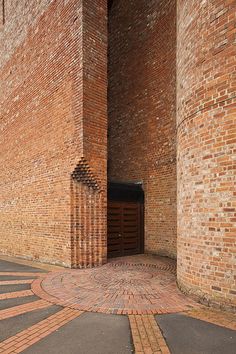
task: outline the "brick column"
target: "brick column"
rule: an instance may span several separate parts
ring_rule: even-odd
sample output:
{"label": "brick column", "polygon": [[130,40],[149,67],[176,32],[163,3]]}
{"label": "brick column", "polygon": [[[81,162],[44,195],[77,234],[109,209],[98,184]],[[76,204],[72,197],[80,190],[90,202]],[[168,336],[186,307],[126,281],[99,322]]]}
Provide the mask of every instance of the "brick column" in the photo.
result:
{"label": "brick column", "polygon": [[82,7],[83,56],[82,64],[83,68],[83,74],[82,83],[83,87],[82,112],[83,155],[73,171],[71,188],[72,198],[72,267],[89,267],[101,265],[106,262],[107,254],[107,232],[106,223],[107,215],[106,211],[107,179],[107,0],[83,0]]}
{"label": "brick column", "polygon": [[235,172],[236,92],[236,2],[231,0],[203,0],[199,1],[191,0],[178,0],[177,70],[177,96],[178,172],[178,283],[181,289],[214,304],[220,304],[230,308],[236,306],[235,249],[235,197],[236,183]]}

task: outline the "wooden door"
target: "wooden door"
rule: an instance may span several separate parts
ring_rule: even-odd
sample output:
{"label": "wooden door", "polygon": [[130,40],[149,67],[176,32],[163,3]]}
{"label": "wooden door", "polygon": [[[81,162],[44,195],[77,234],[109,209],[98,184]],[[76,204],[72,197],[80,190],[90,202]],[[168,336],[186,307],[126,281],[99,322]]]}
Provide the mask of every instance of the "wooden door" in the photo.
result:
{"label": "wooden door", "polygon": [[109,201],[108,204],[108,257],[115,257],[136,254],[141,253],[142,243],[142,204],[138,202],[114,201]]}

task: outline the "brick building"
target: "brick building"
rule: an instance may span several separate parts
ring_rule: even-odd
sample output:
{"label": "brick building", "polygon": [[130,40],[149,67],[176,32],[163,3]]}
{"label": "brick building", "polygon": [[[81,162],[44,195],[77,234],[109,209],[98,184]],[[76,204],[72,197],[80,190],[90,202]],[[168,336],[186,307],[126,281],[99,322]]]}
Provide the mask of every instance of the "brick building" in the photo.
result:
{"label": "brick building", "polygon": [[149,0],[53,0],[0,0],[0,162],[0,248],[3,253],[71,267],[101,266],[111,256],[145,252],[177,258],[177,272],[178,284],[183,291],[228,306],[236,306],[236,258],[235,198],[236,62],[236,0]]}

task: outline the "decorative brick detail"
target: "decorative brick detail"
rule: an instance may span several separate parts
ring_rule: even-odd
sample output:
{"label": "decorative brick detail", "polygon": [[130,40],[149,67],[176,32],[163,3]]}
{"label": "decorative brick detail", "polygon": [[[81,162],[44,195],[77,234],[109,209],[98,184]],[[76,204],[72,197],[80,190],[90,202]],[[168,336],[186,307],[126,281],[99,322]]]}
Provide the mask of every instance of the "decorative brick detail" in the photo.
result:
{"label": "decorative brick detail", "polygon": [[95,177],[85,158],[81,158],[72,175],[72,238],[72,267],[77,268],[83,268],[97,266],[104,264],[106,260],[106,237],[104,221],[104,212],[103,208],[104,204],[104,190],[101,189],[101,183]]}
{"label": "decorative brick detail", "polygon": [[97,191],[101,192],[101,187],[100,189],[99,184],[90,168],[88,163],[84,157],[82,157],[80,161],[77,165],[73,173],[72,174],[72,178],[78,182],[80,182],[91,188],[95,191]]}
{"label": "decorative brick detail", "polygon": [[117,0],[112,3],[109,15],[109,85],[108,96],[109,118],[109,163],[108,167],[109,179],[113,181],[131,182],[142,181],[145,195],[145,252],[176,257],[176,114],[175,108],[176,85],[176,0],[161,0],[157,1],[137,0],[122,1]]}
{"label": "decorative brick detail", "polygon": [[178,0],[177,71],[177,97],[178,161],[177,165],[178,177],[178,248],[177,253],[178,257],[177,268],[178,283],[181,289],[199,298],[205,303],[232,308],[236,307],[236,296],[233,292],[236,288],[235,242],[236,230],[235,225],[236,207],[235,200],[236,180],[235,176],[236,92],[236,48],[235,44],[236,32],[236,1],[215,0],[211,1]]}

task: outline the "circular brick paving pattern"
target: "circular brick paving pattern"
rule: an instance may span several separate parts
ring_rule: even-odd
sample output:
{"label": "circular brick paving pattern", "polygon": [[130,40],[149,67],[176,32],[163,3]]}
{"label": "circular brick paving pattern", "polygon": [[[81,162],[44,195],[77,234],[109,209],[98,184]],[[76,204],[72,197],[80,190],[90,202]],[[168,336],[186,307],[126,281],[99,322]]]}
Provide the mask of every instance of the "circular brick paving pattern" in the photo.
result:
{"label": "circular brick paving pattern", "polygon": [[102,267],[98,268],[79,270],[67,270],[60,272],[53,272],[49,274],[42,280],[40,284],[36,281],[33,285],[33,291],[42,298],[51,302],[81,310],[99,312],[123,314],[141,314],[164,313],[181,311],[197,306],[194,302],[183,295],[176,287],[175,264],[163,258],[143,257],[128,257],[110,262]]}

